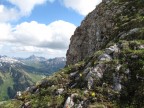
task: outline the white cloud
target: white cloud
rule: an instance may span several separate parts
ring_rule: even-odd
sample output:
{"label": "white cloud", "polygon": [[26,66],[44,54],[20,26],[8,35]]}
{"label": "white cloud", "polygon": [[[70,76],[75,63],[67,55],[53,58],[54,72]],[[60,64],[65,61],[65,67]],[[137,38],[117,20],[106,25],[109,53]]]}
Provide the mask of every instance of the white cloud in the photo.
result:
{"label": "white cloud", "polygon": [[0,44],[0,51],[3,47],[4,46]]}
{"label": "white cloud", "polygon": [[35,6],[45,4],[47,2],[51,2],[51,3],[55,1],[56,0],[7,0],[9,3],[13,5],[13,7],[9,7],[9,9],[6,5],[2,5],[1,3],[0,8],[0,22],[3,22],[14,21],[24,16],[26,16],[30,15]]}
{"label": "white cloud", "polygon": [[53,22],[50,24],[49,25],[41,24],[35,21],[29,22],[24,22],[14,27],[13,27],[9,24],[0,23],[0,42],[7,43],[11,43],[7,46],[13,51],[26,52],[47,52],[51,53],[50,52],[56,55],[59,54],[65,54],[68,47],[71,35],[73,34],[76,27],[76,26],[68,22],[62,21],[63,20],[60,20]]}
{"label": "white cloud", "polygon": [[21,45],[17,46],[11,48],[11,52],[15,53],[19,52],[20,53],[24,53],[24,52],[28,53],[43,54],[44,54],[50,57],[50,56],[53,57],[58,57],[59,56],[60,57],[65,56],[66,52],[66,50],[56,50],[45,48],[40,48],[32,46],[19,46]]}
{"label": "white cloud", "polygon": [[40,24],[34,21],[30,22],[31,23],[25,22],[19,25],[17,25],[12,33],[15,39],[16,40],[12,40],[12,41],[26,45],[29,45],[39,47],[44,47],[54,49],[67,49],[69,44],[69,40],[74,31],[76,27],[76,26],[70,23],[61,20],[57,21],[56,21],[48,25],[42,24]]}
{"label": "white cloud", "polygon": [[[11,48],[11,51],[14,52],[23,52],[36,53],[44,53],[49,52],[50,54],[51,50],[50,49],[38,48],[39,47],[30,46],[26,46],[18,45],[20,46],[15,46]],[[53,51],[53,50],[52,49],[52,51]]]}
{"label": "white cloud", "polygon": [[61,57],[65,57],[66,53],[66,50],[55,50],[47,48],[43,48],[32,46],[26,46],[18,44],[6,43],[0,43],[0,53],[1,51],[0,55],[4,55],[7,54],[5,55],[10,56],[14,57],[12,56],[19,57],[27,57],[33,54],[40,56],[43,56],[48,58]]}
{"label": "white cloud", "polygon": [[44,4],[46,1],[47,0],[8,0],[8,1],[20,9],[20,14],[26,16],[24,15],[29,15],[35,6],[38,5]]}
{"label": "white cloud", "polygon": [[12,40],[13,36],[11,35],[11,31],[12,29],[10,24],[2,23],[0,23],[0,40],[1,42],[6,41]]}
{"label": "white cloud", "polygon": [[35,6],[44,4],[47,2],[53,3],[56,0],[6,0],[13,5],[8,6],[6,5],[0,4],[0,50],[1,54],[8,54],[12,55],[32,53],[43,53],[47,55],[56,56],[65,56],[69,43],[70,40],[69,40],[74,31],[76,27],[76,26],[68,22],[63,21],[61,20],[53,22],[52,23],[48,25],[45,24],[41,24],[35,21],[29,22],[24,22],[15,26],[10,25],[10,21],[15,21],[24,16],[26,16],[30,15]]}
{"label": "white cloud", "polygon": [[62,0],[64,4],[67,8],[70,8],[74,10],[80,14],[84,16],[88,14],[90,12],[95,9],[96,5],[97,5],[103,0]]}
{"label": "white cloud", "polygon": [[3,5],[0,5],[0,22],[4,22],[16,20],[18,18],[19,18],[20,15],[19,14],[18,10],[14,9],[16,8],[11,8],[9,9]]}

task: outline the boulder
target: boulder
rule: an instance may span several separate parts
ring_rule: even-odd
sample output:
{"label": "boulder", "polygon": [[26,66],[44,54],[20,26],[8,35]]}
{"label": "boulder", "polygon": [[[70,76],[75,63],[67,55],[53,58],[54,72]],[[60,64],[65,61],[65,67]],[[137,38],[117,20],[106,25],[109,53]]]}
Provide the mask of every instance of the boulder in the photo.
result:
{"label": "boulder", "polygon": [[93,79],[94,78],[90,77],[88,79],[88,89],[91,89],[93,85]]}
{"label": "boulder", "polygon": [[70,94],[72,95],[68,97],[65,103],[63,108],[73,108],[74,104],[75,104],[73,100],[74,97],[79,95],[75,93],[74,94]]}
{"label": "boulder", "polygon": [[130,72],[130,70],[128,69],[126,69],[125,74],[129,74]]}
{"label": "boulder", "polygon": [[70,88],[74,88],[77,84],[78,83],[74,83],[71,87],[70,85]]}
{"label": "boulder", "polygon": [[85,102],[81,101],[80,103],[74,105],[74,108],[83,108],[83,103]]}
{"label": "boulder", "polygon": [[63,108],[72,108],[74,105],[73,99],[70,97],[68,97]]}
{"label": "boulder", "polygon": [[121,83],[121,79],[118,73],[114,73],[113,76],[113,86],[114,90],[119,92],[120,91],[122,87]]}
{"label": "boulder", "polygon": [[61,88],[57,90],[56,93],[57,94],[59,95],[63,94],[64,90],[65,89]]}
{"label": "boulder", "polygon": [[99,56],[98,59],[100,61],[108,61],[112,60],[112,57],[110,55],[106,54],[103,54]]}
{"label": "boulder", "polygon": [[119,64],[116,66],[116,72],[118,72],[122,66],[123,65]]}
{"label": "boulder", "polygon": [[122,87],[120,83],[116,83],[114,86],[114,90],[116,91],[120,91]]}
{"label": "boulder", "polygon": [[105,49],[105,53],[108,54],[110,54],[114,52],[118,52],[119,50],[118,46],[116,44],[112,46],[110,46],[110,47]]}
{"label": "boulder", "polygon": [[138,32],[140,29],[141,28],[136,28],[132,29],[128,32],[127,33],[123,33],[120,37],[120,39],[124,39],[128,36]]}
{"label": "boulder", "polygon": [[93,71],[94,74],[95,72],[95,77],[98,78],[102,78],[104,70],[104,66],[101,64],[99,64],[95,67],[94,67],[92,71]]}
{"label": "boulder", "polygon": [[71,73],[70,74],[69,76],[71,77],[74,77],[78,72],[79,71]]}
{"label": "boulder", "polygon": [[21,96],[22,95],[21,92],[22,91],[18,91],[16,95],[17,96]]}
{"label": "boulder", "polygon": [[144,49],[144,45],[141,45],[137,48],[141,50]]}

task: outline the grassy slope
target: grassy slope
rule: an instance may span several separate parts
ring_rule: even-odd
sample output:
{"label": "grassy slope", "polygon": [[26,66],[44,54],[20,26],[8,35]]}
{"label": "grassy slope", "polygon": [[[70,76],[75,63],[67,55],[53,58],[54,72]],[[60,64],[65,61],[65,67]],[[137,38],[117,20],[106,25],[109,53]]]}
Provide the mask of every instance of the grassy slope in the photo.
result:
{"label": "grassy slope", "polygon": [[[4,100],[9,98],[7,92],[7,88],[9,87],[13,88],[13,83],[14,85],[13,77],[9,74],[11,73],[7,73],[7,72],[3,74],[0,72],[0,76],[2,77],[3,81],[4,81],[2,85],[0,85],[0,100]],[[42,75],[32,74],[34,73],[28,73],[23,71],[23,75],[24,73],[25,77],[26,75],[29,80],[29,82],[32,86],[33,85],[42,78]],[[23,83],[22,81],[21,83]]]}
{"label": "grassy slope", "polygon": [[0,100],[8,99],[7,90],[8,87],[12,87],[14,83],[13,80],[13,79],[10,75],[9,73],[2,74],[0,71],[0,76],[1,76],[4,82],[0,87]]}

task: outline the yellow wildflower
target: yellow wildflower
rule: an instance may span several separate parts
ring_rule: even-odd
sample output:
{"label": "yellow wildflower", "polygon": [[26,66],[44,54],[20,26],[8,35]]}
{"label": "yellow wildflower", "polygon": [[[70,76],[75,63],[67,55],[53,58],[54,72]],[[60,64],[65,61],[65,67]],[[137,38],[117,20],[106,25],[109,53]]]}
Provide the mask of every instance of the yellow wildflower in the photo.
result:
{"label": "yellow wildflower", "polygon": [[82,77],[82,73],[80,73],[79,76]]}
{"label": "yellow wildflower", "polygon": [[95,95],[95,92],[92,92],[91,95],[93,97],[95,97],[96,93]]}

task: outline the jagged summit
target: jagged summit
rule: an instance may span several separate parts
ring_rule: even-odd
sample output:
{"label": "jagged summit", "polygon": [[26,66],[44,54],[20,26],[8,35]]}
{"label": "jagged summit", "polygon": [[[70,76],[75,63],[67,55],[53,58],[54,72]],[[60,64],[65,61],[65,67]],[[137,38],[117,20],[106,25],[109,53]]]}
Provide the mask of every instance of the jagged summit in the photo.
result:
{"label": "jagged summit", "polygon": [[144,106],[144,0],[103,0],[103,2],[97,6],[95,10],[90,13],[76,30],[74,34],[71,38],[70,45],[67,54],[67,67],[52,75],[38,82],[35,86],[31,87],[20,96],[17,97],[18,101],[14,101],[14,103],[18,102],[22,102],[22,104],[17,104],[27,108],[143,108]]}
{"label": "jagged summit", "polygon": [[28,60],[33,60],[42,61],[46,61],[47,59],[43,57],[39,57],[35,55],[32,55],[27,58],[25,59]]}
{"label": "jagged summit", "polygon": [[0,56],[0,63],[11,63],[9,64],[18,63],[23,63],[18,60],[7,56]]}

